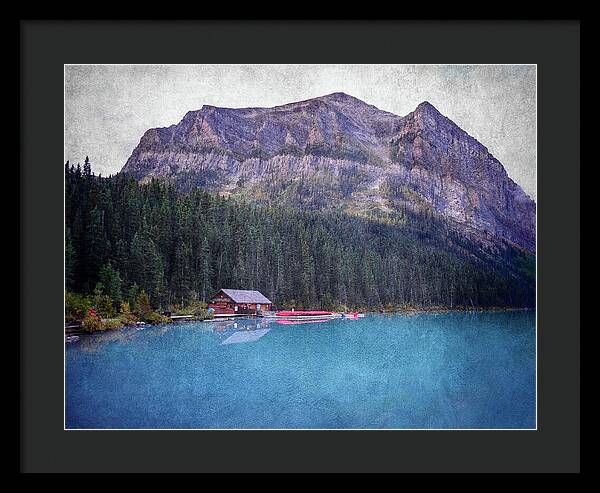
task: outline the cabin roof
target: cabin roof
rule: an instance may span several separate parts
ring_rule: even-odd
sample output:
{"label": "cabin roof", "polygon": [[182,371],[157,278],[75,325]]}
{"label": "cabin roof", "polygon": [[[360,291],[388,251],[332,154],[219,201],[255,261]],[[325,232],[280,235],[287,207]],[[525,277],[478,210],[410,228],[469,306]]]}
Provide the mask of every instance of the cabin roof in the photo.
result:
{"label": "cabin roof", "polygon": [[246,290],[226,289],[222,289],[218,292],[223,292],[232,299],[235,303],[253,303],[268,304],[272,304],[272,302],[258,291],[254,290]]}

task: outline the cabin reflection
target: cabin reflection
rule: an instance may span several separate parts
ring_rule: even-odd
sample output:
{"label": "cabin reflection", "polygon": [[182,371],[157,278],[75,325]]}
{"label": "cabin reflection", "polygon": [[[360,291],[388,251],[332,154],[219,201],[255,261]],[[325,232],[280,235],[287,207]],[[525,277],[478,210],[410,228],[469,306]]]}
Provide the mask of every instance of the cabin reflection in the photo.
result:
{"label": "cabin reflection", "polygon": [[234,330],[235,332],[219,343],[224,345],[251,342],[254,342],[261,338],[269,332],[273,326],[284,325],[317,324],[321,324],[332,321],[331,319],[311,320],[276,320],[264,319],[247,319],[225,320],[218,320],[209,322],[211,326],[211,330],[216,333],[222,333]]}
{"label": "cabin reflection", "polygon": [[244,330],[235,332],[226,339],[220,343],[221,345],[234,344],[241,343],[254,342],[256,341],[268,333],[271,329],[265,328],[267,329]]}

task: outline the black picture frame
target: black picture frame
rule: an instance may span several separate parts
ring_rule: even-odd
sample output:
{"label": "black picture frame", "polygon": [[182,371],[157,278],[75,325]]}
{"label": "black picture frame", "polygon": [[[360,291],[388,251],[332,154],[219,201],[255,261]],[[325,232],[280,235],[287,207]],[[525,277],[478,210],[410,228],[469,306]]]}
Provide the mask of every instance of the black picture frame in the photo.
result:
{"label": "black picture frame", "polygon": [[[20,23],[21,312],[20,319],[20,472],[159,472],[318,472],[507,473],[580,472],[580,459],[580,22],[574,21],[164,21],[24,21]],[[538,64],[538,430],[520,431],[64,431],[63,408],[63,67],[70,63],[503,63]]]}

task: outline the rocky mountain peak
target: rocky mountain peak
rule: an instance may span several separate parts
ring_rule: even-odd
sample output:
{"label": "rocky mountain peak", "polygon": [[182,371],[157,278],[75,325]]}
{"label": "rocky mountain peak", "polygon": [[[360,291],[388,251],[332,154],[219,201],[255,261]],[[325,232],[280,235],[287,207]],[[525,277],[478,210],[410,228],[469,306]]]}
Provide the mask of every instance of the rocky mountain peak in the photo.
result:
{"label": "rocky mountain peak", "polygon": [[414,119],[417,123],[426,128],[439,127],[446,125],[459,127],[455,125],[452,121],[447,118],[433,105],[427,101],[423,101],[416,107],[414,111],[407,115],[406,119]]}
{"label": "rocky mountain peak", "polygon": [[438,115],[442,116],[441,115],[441,114],[434,105],[427,101],[423,101],[416,107],[415,112],[416,113],[428,113]]}
{"label": "rocky mountain peak", "polygon": [[258,202],[282,203],[301,208],[340,208],[358,214],[401,215],[404,210],[429,210],[469,233],[512,243],[528,251],[535,251],[535,205],[508,176],[502,165],[484,146],[426,101],[419,104],[414,111],[405,116],[393,115],[341,91],[319,97],[270,108],[221,108],[205,104],[200,110],[188,112],[179,124],[147,131],[121,171],[142,181],[154,177],[173,180],[184,190],[199,187],[215,193],[241,195]]}
{"label": "rocky mountain peak", "polygon": [[315,98],[316,100],[320,100],[331,103],[335,104],[336,103],[351,104],[361,106],[372,106],[367,103],[353,96],[347,94],[343,92],[336,92]]}

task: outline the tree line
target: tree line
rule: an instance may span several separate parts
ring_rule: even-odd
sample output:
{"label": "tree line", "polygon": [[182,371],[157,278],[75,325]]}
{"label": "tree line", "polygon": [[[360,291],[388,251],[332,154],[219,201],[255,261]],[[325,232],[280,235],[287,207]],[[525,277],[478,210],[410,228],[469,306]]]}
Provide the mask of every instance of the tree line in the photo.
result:
{"label": "tree line", "polygon": [[451,307],[532,306],[535,300],[535,282],[530,268],[534,258],[506,245],[486,247],[466,239],[442,220],[426,213],[408,213],[401,222],[393,224],[336,211],[309,211],[283,207],[261,206],[236,199],[210,194],[198,189],[182,194],[171,184],[156,180],[143,184],[124,174],[107,177],[95,176],[87,157],[83,166],[65,163],[65,279],[67,292],[89,294],[100,291],[116,304],[124,300],[135,300],[141,291],[147,293],[152,308],[163,309],[200,300],[206,301],[219,288],[258,289],[278,306],[311,307],[384,308],[388,306],[409,305],[420,307],[444,306]]}

